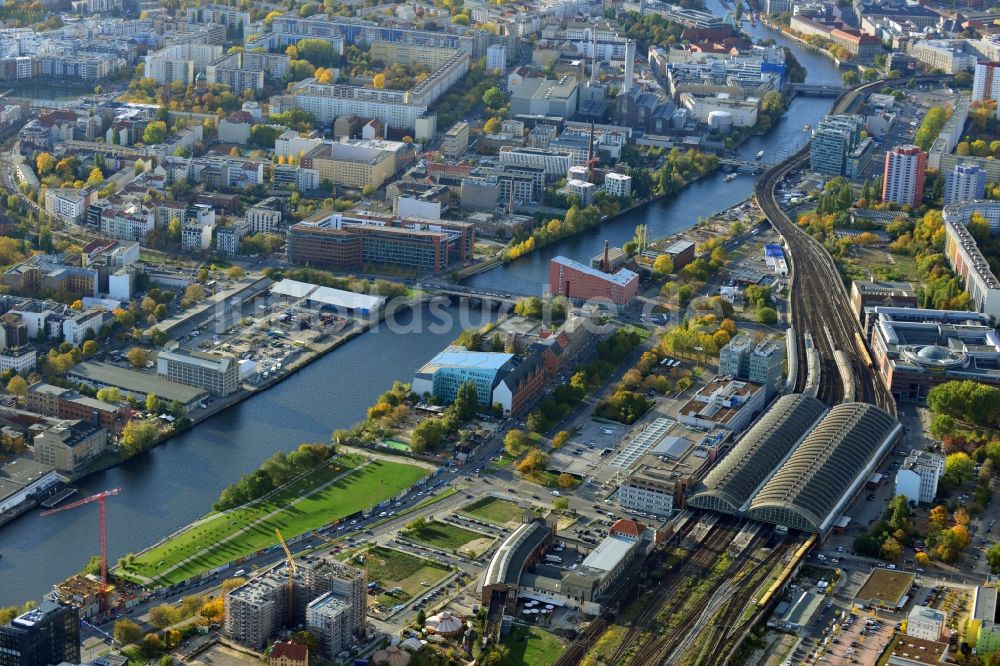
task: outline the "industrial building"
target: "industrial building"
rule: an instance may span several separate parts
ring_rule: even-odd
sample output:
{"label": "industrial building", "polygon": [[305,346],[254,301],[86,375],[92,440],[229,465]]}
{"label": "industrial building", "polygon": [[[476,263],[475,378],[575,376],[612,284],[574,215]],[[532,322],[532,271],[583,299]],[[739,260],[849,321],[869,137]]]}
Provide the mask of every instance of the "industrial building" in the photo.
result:
{"label": "industrial building", "polygon": [[168,343],[164,350],[158,351],[156,363],[157,374],[179,384],[200,388],[215,396],[227,396],[239,390],[240,386],[238,359],[233,356],[182,349],[175,343]]}
{"label": "industrial building", "polygon": [[271,287],[271,295],[295,301],[302,301],[309,306],[324,309],[331,309],[344,315],[370,317],[379,313],[387,300],[383,297],[345,291],[328,287],[323,287],[286,278]]}
{"label": "industrial building", "polygon": [[197,407],[209,394],[205,390],[171,381],[154,375],[135,371],[96,361],[88,361],[76,365],[67,372],[67,379],[72,382],[85,384],[93,388],[118,387],[125,396],[131,396],[140,402],[144,402],[148,394],[152,393],[168,403],[179,402],[187,412]]}
{"label": "industrial building", "polygon": [[107,448],[108,432],[99,426],[80,420],[65,420],[36,435],[33,440],[34,457],[37,462],[54,467],[58,471],[71,474],[77,471],[85,464],[100,456]]}
{"label": "industrial building", "polygon": [[0,518],[20,509],[21,505],[33,498],[44,496],[59,484],[63,479],[51,466],[39,463],[29,458],[22,457],[0,466]]}
{"label": "industrial building", "polygon": [[76,390],[52,385],[41,382],[37,382],[29,386],[27,396],[27,410],[43,415],[65,419],[75,419],[84,420],[111,431],[119,430],[128,419],[129,410],[122,406],[109,403],[82,395]]}
{"label": "industrial building", "polygon": [[624,267],[615,273],[607,273],[563,256],[557,256],[550,261],[549,290],[554,295],[563,296],[571,300],[598,303],[602,306],[615,310],[620,310],[632,303],[638,295],[640,278],[638,274]]}
{"label": "industrial building", "polygon": [[828,410],[817,399],[797,394],[783,396],[755,423],[728,453],[691,492],[687,503],[693,507],[719,511],[808,532],[828,533],[840,512],[848,504],[900,435],[902,429],[889,414],[871,405],[858,403],[845,403]]}
{"label": "industrial building", "polygon": [[873,361],[883,382],[899,401],[923,402],[931,388],[941,383],[954,380],[970,380],[1000,387],[1000,337],[985,315],[974,312],[875,307],[869,310],[866,319],[866,330],[870,330],[870,344]]}

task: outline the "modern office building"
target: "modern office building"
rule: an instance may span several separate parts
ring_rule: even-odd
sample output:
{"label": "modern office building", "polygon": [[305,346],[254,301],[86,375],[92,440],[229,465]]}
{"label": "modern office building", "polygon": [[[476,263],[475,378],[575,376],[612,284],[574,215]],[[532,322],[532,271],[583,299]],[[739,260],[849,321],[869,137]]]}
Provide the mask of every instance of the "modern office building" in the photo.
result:
{"label": "modern office building", "polygon": [[944,457],[931,452],[914,449],[904,460],[902,465],[896,474],[894,496],[904,495],[913,504],[929,504],[933,502],[936,496],[938,482],[944,472]]}
{"label": "modern office building", "polygon": [[38,462],[49,465],[61,472],[71,474],[79,470],[81,466],[102,454],[107,449],[108,432],[100,426],[81,420],[64,421],[36,435],[33,440],[34,456]]}
{"label": "modern office building", "polygon": [[853,281],[850,294],[852,309],[859,321],[864,322],[866,308],[878,306],[889,307],[919,307],[916,292],[912,283],[906,282],[860,281]]}
{"label": "modern office building", "polygon": [[502,146],[498,155],[501,166],[528,167],[542,169],[548,182],[552,182],[565,178],[569,169],[573,164],[573,153],[568,150],[551,150],[536,148],[523,148],[507,146]]}
{"label": "modern office building", "polygon": [[848,157],[860,144],[860,133],[863,128],[863,118],[857,115],[832,115],[824,118],[814,130],[810,147],[810,170],[832,176],[845,176]]}
{"label": "modern office building", "polygon": [[883,180],[882,200],[887,203],[891,202],[916,208],[920,206],[922,201],[924,181],[927,165],[927,154],[916,145],[897,146],[886,153]]}
{"label": "modern office building", "polygon": [[453,402],[461,385],[471,380],[476,386],[478,400],[481,406],[488,407],[492,405],[494,391],[503,379],[517,364],[513,354],[490,352],[469,351],[464,347],[453,345],[448,347],[419,369],[414,376],[411,389],[418,395],[431,395],[446,403]]}
{"label": "modern office building", "polygon": [[376,216],[348,216],[337,213],[323,212],[290,227],[288,235],[288,256],[292,261],[317,267],[347,270],[356,270],[365,266],[397,266],[419,273],[434,273],[463,264],[472,257],[475,229],[471,223],[438,220],[425,221]]}
{"label": "modern office building", "polygon": [[756,343],[750,335],[744,333],[736,336],[720,350],[719,374],[762,385],[767,388],[768,399],[773,396],[782,379],[785,354],[784,345],[771,337]]}
{"label": "modern office building", "polygon": [[301,164],[302,168],[315,169],[319,174],[320,180],[343,186],[361,189],[367,187],[377,189],[393,176],[401,165],[408,161],[412,150],[406,143],[375,140],[343,140],[339,142],[324,142],[317,146],[302,157]]}
{"label": "modern office building", "polygon": [[[1000,321],[1000,281],[993,272],[990,265],[962,220],[956,220],[949,214],[951,210],[962,205],[945,208],[945,254],[952,268],[961,279],[965,288],[977,310],[991,317],[996,321]],[[988,203],[980,208],[986,214],[988,220],[992,221],[987,211],[994,209],[1000,212],[1000,206],[992,206]]]}
{"label": "modern office building", "polygon": [[687,403],[680,408],[678,418],[681,423],[690,427],[706,430],[718,428],[739,432],[745,429],[754,417],[764,408],[767,393],[761,385],[733,379],[727,376],[718,376],[697,391]]}
{"label": "modern office building", "polygon": [[268,233],[276,233],[281,225],[283,215],[282,207],[278,199],[271,197],[247,209],[245,216],[249,234]]}
{"label": "modern office building", "polygon": [[923,402],[930,389],[941,383],[956,380],[968,380],[1000,387],[1000,335],[991,327],[989,316],[973,312],[875,307],[866,316],[866,328],[871,330],[870,343],[873,361],[884,384],[899,401]]}
{"label": "modern office building", "polygon": [[961,164],[946,174],[944,197],[944,205],[983,199],[985,194],[986,172],[980,167],[975,165]]}
{"label": "modern office building", "polygon": [[45,600],[36,608],[22,614],[0,627],[0,666],[47,666],[63,663],[80,664],[80,640],[78,612],[76,608]]}
{"label": "modern office building", "polygon": [[167,347],[158,353],[156,362],[157,374],[174,382],[203,389],[213,395],[226,396],[240,389],[238,359],[231,356],[183,349],[175,343],[168,343]]}
{"label": "modern office building", "polygon": [[603,272],[581,263],[559,255],[550,261],[549,290],[553,295],[566,297],[575,301],[588,301],[598,303],[603,306],[619,310],[629,305],[637,298],[640,280],[638,274],[628,269],[624,268],[613,274]]}

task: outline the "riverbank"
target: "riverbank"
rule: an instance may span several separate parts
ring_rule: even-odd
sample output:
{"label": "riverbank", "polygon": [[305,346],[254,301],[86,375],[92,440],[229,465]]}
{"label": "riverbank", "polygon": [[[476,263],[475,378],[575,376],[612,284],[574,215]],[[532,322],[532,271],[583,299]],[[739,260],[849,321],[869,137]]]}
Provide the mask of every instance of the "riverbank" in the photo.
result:
{"label": "riverbank", "polygon": [[[256,386],[241,389],[232,395],[221,398],[188,415],[192,422],[190,428],[179,430],[175,428],[159,433],[153,444],[139,454],[127,457],[119,447],[107,452],[79,471],[66,475],[67,485],[83,481],[147,453],[176,437],[187,433],[209,420],[233,408],[244,401],[286,380],[310,364],[373,328],[385,319],[384,309],[377,318],[362,321],[352,320],[352,325],[339,332],[331,339],[322,343],[312,342],[283,367],[279,373],[273,374]],[[49,496],[25,502],[14,511],[0,517],[0,528],[35,508]],[[402,306],[410,309],[423,305],[427,300],[427,294],[417,294]]]}
{"label": "riverbank", "polygon": [[850,66],[857,66],[848,61],[842,61],[825,49],[816,46],[806,41],[796,33],[786,26],[772,21],[764,15],[761,15],[761,24],[773,30],[780,32],[786,37],[795,41],[801,48],[826,57],[832,61],[837,67]]}

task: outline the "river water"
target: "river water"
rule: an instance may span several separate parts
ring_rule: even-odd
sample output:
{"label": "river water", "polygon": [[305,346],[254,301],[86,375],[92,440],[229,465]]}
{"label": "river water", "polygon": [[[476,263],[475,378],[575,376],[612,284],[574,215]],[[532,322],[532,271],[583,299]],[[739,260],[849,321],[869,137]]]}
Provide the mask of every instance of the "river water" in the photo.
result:
{"label": "river water", "polygon": [[[425,321],[416,331],[403,333],[383,326],[344,345],[275,386],[144,455],[79,483],[80,498],[107,488],[121,487],[121,495],[108,501],[108,556],[113,562],[126,553],[138,551],[207,512],[221,489],[258,465],[276,450],[293,448],[303,441],[327,441],[333,429],[350,426],[364,417],[365,410],[395,379],[409,381],[414,371],[455,337],[463,327],[485,323],[478,311],[459,323],[457,309],[451,308],[444,324],[425,309],[415,313]],[[561,254],[584,262],[601,250],[605,239],[618,246],[630,239],[636,226],[645,223],[650,238],[677,232],[746,198],[752,192],[753,178],[745,174],[728,184],[718,172],[691,186],[673,198],[654,203],[571,238],[565,239],[519,260],[474,277],[472,286],[525,294],[540,294],[546,281],[549,259]],[[0,529],[0,606],[42,596],[52,584],[77,571],[98,551],[96,507],[83,507],[42,519],[35,510]],[[753,137],[740,150],[742,157],[751,158],[760,150],[765,150],[765,162],[778,161],[800,147],[807,137],[802,124],[815,125],[830,108],[830,98],[796,98],[785,117],[764,137]],[[791,48],[808,73],[807,83],[840,84],[840,74],[831,60],[804,50],[761,25],[750,30],[755,38],[772,38]],[[709,9],[722,15],[718,0],[708,0]]]}

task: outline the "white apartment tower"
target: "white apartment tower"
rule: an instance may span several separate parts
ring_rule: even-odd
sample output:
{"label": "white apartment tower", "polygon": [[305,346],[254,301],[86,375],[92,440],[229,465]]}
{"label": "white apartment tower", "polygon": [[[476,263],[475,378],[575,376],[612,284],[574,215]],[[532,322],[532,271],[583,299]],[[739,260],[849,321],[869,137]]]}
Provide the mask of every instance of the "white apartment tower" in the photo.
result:
{"label": "white apartment tower", "polygon": [[944,459],[940,456],[923,450],[914,450],[905,459],[901,467],[896,474],[896,495],[905,495],[910,502],[916,504],[928,504],[933,502],[936,494],[938,482],[944,471]]}
{"label": "white apartment tower", "polygon": [[1000,100],[1000,62],[976,62],[972,94],[972,101],[993,100]]}

